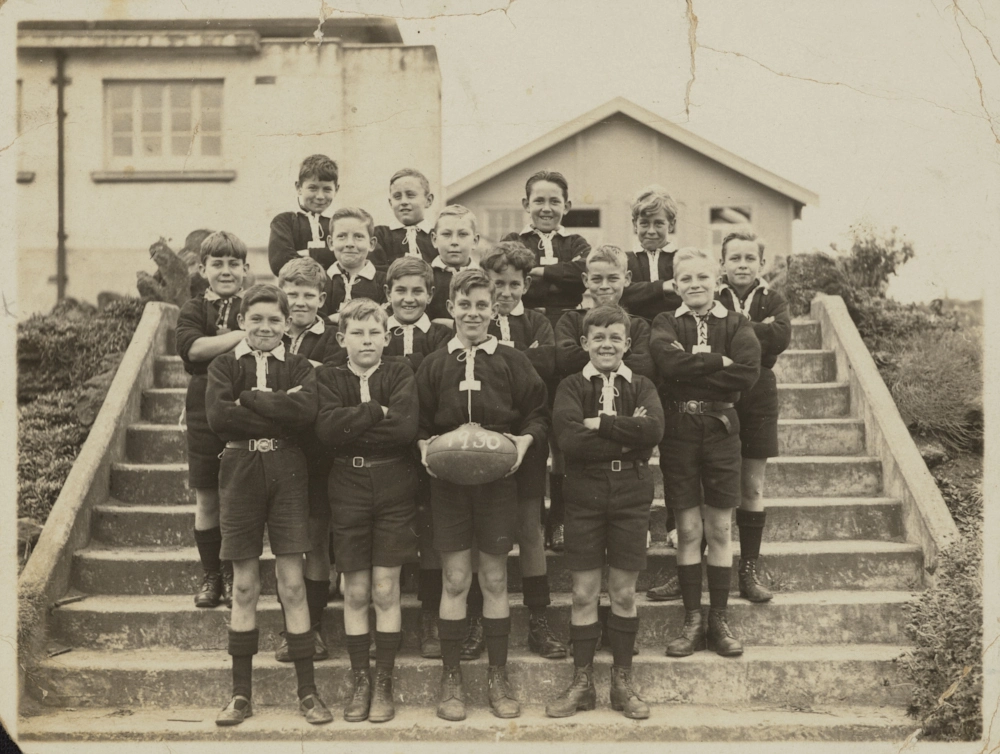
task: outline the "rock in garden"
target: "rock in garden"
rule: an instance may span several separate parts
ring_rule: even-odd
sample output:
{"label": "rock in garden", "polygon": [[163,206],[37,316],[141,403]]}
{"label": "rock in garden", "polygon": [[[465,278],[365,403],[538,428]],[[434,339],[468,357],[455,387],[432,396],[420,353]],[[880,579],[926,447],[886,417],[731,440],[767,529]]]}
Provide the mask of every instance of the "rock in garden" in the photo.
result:
{"label": "rock in garden", "polygon": [[949,457],[946,451],[942,445],[935,441],[924,439],[918,439],[916,442],[918,449],[928,469],[932,469],[948,461]]}

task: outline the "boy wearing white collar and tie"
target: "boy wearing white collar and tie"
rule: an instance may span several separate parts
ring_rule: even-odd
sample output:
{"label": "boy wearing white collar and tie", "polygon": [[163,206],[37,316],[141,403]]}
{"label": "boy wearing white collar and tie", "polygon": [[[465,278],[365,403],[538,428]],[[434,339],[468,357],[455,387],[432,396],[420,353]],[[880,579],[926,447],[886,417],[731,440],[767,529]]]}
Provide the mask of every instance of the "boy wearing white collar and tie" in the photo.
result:
{"label": "boy wearing white collar and tie", "polygon": [[384,282],[386,273],[378,270],[369,257],[375,247],[374,226],[371,215],[365,210],[355,207],[347,207],[336,210],[330,221],[329,247],[337,260],[326,270],[330,280],[325,301],[319,312],[328,316],[331,322],[339,323],[339,312],[343,305],[356,298],[367,298],[379,303],[385,302]]}
{"label": "boy wearing white collar and tie", "polygon": [[597,701],[593,680],[593,657],[602,631],[597,612],[604,565],[611,566],[608,580],[611,610],[606,625],[614,659],[611,680],[611,706],[633,720],[649,717],[649,708],[639,695],[632,678],[632,658],[638,624],[634,593],[638,574],[646,568],[646,535],[655,486],[647,462],[663,433],[664,417],[653,381],[632,371],[622,360],[630,344],[630,316],[617,304],[604,304],[589,310],[584,318],[581,344],[590,359],[583,369],[565,378],[557,390],[553,414],[554,428],[565,462],[565,559],[573,578],[573,602],[570,628],[575,670],[573,681],[563,693],[545,708],[550,717],[567,717],[582,709],[593,709]]}
{"label": "boy wearing white collar and tie", "polygon": [[234,599],[228,635],[228,650],[233,659],[233,690],[230,702],[215,719],[218,725],[237,725],[252,714],[252,658],[259,648],[256,610],[261,587],[259,565],[265,527],[274,558],[277,587],[286,614],[288,654],[295,665],[300,712],[313,724],[330,723],[332,716],[316,692],[313,661],[315,646],[303,581],[303,554],[309,551],[307,460],[298,442],[314,423],[317,409],[315,373],[305,356],[287,353],[282,341],[289,315],[287,296],[273,285],[255,285],[246,292],[240,307],[239,323],[247,337],[231,351],[214,359],[210,366],[206,398],[209,425],[226,442],[219,474],[220,497],[221,557],[234,562]]}
{"label": "boy wearing white collar and tie", "polygon": [[438,255],[430,234],[431,228],[425,219],[425,212],[433,203],[434,198],[428,180],[424,174],[414,168],[403,168],[390,177],[389,204],[396,220],[389,225],[380,225],[375,228],[374,233],[377,243],[376,253],[380,261],[375,263],[388,266],[397,259],[405,257],[421,258],[429,264]]}
{"label": "boy wearing white collar and tie", "polygon": [[650,186],[642,191],[633,203],[631,209],[633,229],[640,244],[640,250],[628,253],[628,267],[632,279],[623,297],[623,303],[632,314],[651,319],[661,312],[675,310],[681,303],[673,287],[673,259],[677,249],[669,237],[675,230],[677,219],[677,205],[670,195],[659,186]]}
{"label": "boy wearing white collar and tie", "polygon": [[311,257],[321,264],[324,269],[330,266],[335,260],[327,244],[333,200],[339,188],[339,170],[336,162],[326,155],[316,154],[304,159],[300,166],[298,179],[295,184],[299,207],[294,211],[280,213],[271,221],[268,251],[269,265],[274,275],[278,275],[282,267],[294,258]]}
{"label": "boy wearing white collar and tie", "polygon": [[440,212],[435,222],[431,237],[438,254],[430,263],[434,276],[433,294],[427,308],[427,313],[431,320],[444,322],[451,319],[449,307],[449,293],[452,276],[461,270],[479,267],[471,258],[478,245],[480,237],[477,228],[477,219],[469,209],[461,205],[449,205]]}

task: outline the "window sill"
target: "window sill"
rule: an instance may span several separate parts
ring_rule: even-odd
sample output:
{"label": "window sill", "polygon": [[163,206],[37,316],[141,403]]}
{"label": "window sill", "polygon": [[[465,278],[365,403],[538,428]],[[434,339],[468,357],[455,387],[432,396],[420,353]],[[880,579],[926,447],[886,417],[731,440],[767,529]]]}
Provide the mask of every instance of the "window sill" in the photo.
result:
{"label": "window sill", "polygon": [[128,170],[126,171],[92,171],[91,177],[94,183],[143,182],[232,182],[236,177],[236,171],[232,170]]}
{"label": "window sill", "polygon": [[16,179],[18,184],[29,184],[33,182],[35,178],[36,174],[34,171],[22,171],[18,170],[17,173],[17,177]]}

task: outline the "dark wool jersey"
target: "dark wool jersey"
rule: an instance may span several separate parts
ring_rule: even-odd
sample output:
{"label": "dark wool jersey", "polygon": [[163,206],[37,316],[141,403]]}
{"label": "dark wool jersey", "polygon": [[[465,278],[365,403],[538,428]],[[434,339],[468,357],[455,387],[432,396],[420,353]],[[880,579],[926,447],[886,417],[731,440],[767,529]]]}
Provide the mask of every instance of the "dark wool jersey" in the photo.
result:
{"label": "dark wool jersey", "polygon": [[[375,226],[374,234],[378,244],[374,253],[378,255],[380,261],[384,260],[385,270],[396,259],[406,256],[409,248],[406,243],[407,231],[406,227],[392,228],[386,225]],[[439,255],[428,232],[419,226],[417,230],[416,244],[422,258],[429,264]],[[379,262],[375,262],[376,266],[380,266]]]}
{"label": "dark wool jersey", "polygon": [[282,340],[289,353],[297,353],[306,357],[316,367],[323,363],[328,355],[339,348],[336,339],[337,325],[332,324],[326,317],[319,316],[314,324],[294,338],[288,332],[283,336]]}
{"label": "dark wool jersey", "polygon": [[[651,282],[651,271],[649,254],[643,250],[639,251],[630,251],[626,253],[628,261],[628,269],[632,274],[631,282]],[[667,281],[673,279],[673,259],[677,249],[671,242],[657,254],[657,269],[659,282]]]}
{"label": "dark wool jersey", "polygon": [[337,261],[332,251],[328,248],[327,241],[330,230],[330,218],[320,214],[318,219],[322,235],[322,246],[310,248],[309,244],[313,241],[312,227],[307,212],[303,210],[280,213],[271,220],[268,253],[269,266],[274,275],[278,276],[281,268],[288,262],[299,257],[311,257],[325,269]]}
{"label": "dark wool jersey", "polygon": [[[451,280],[456,269],[446,265],[439,258],[431,263],[434,277],[434,293],[426,309],[426,314],[432,319],[451,319],[452,317],[446,308],[449,297]],[[471,262],[458,270],[477,268],[478,266]]]}
{"label": "dark wool jersey", "polygon": [[[369,458],[388,457],[411,453],[417,435],[419,419],[419,403],[413,372],[404,362],[382,362],[368,377],[369,401],[361,402],[361,378],[347,366],[321,366],[317,371],[319,406],[315,427],[317,436],[332,455],[339,457],[363,456]],[[388,408],[387,414],[382,411],[382,405]]]}
{"label": "dark wool jersey", "polygon": [[[523,302],[519,302],[506,319],[510,337],[509,342],[504,341],[500,316],[496,315],[490,322],[488,333],[494,336],[504,345],[508,345],[522,352],[532,364],[539,375],[547,383],[554,378],[556,372],[554,331],[548,318],[540,312],[523,307]],[[529,348],[536,341],[538,346]]]}
{"label": "dark wool jersey", "polygon": [[176,350],[182,360],[186,372],[191,375],[207,374],[210,361],[192,361],[189,357],[190,350],[195,341],[203,337],[212,337],[219,334],[219,316],[225,313],[225,325],[231,330],[239,330],[237,319],[242,299],[238,294],[228,299],[220,299],[207,290],[205,295],[190,299],[181,307],[176,327]]}
{"label": "dark wool jersey", "polygon": [[[703,400],[735,403],[739,399],[741,391],[749,390],[757,380],[760,367],[760,346],[748,320],[741,315],[727,310],[720,302],[715,301],[708,320],[708,343],[711,353],[692,353],[692,348],[698,343],[697,322],[694,315],[684,305],[672,313],[668,312],[658,315],[653,322],[650,347],[660,378],[661,397],[664,402],[671,401]],[[733,365],[723,367],[723,355],[732,359]],[[669,344],[677,342],[683,346],[683,351]]]}
{"label": "dark wool jersey", "polygon": [[445,346],[455,333],[447,326],[432,322],[426,313],[412,326],[411,335],[411,350],[409,354],[404,353],[408,338],[405,331],[405,327],[397,322],[394,317],[390,317],[387,327],[391,337],[388,345],[383,352],[383,358],[387,359],[404,361],[416,372],[424,358],[429,354]]}
{"label": "dark wool jersey", "polygon": [[[351,288],[351,299],[367,298],[379,303],[385,303],[385,271],[378,270],[370,257],[363,268],[358,272],[354,274],[354,282]],[[344,274],[338,265],[333,265],[326,271],[329,278],[326,291],[327,296],[323,306],[318,312],[322,315],[329,315],[338,312],[346,300],[346,290],[347,286]]]}
{"label": "dark wool jersey", "polygon": [[[480,389],[471,391],[472,412],[471,421],[493,431],[532,436],[536,447],[542,447],[546,442],[549,425],[546,387],[526,357],[515,349],[501,345],[493,337],[477,346],[473,373]],[[460,389],[460,384],[465,380],[467,353],[456,336],[446,346],[426,356],[417,371],[416,378],[420,404],[420,438],[425,439],[448,432],[470,421],[468,407],[470,391]]]}
{"label": "dark wool jersey", "polygon": [[[243,440],[259,438],[288,438],[302,435],[311,429],[316,416],[317,406],[315,373],[306,356],[286,353],[282,343],[267,357],[266,391],[253,389],[257,384],[257,360],[245,341],[232,351],[216,357],[210,365],[206,400],[209,425],[222,440]],[[284,360],[276,357],[280,352]]]}
{"label": "dark wool jersey", "polygon": [[[734,289],[727,284],[722,284],[716,297],[730,310],[744,313],[748,316],[761,347],[761,367],[772,368],[778,356],[788,348],[791,336],[791,319],[788,305],[783,296],[759,280],[755,281],[744,297],[740,298]],[[763,320],[773,316],[774,322],[764,324]]]}
{"label": "dark wool jersey", "polygon": [[[583,329],[583,322],[588,310],[584,309],[574,309],[563,314],[556,326],[556,366],[558,374],[565,377],[581,370],[590,360],[589,354],[582,347],[580,337],[586,334]],[[650,325],[639,316],[630,316],[630,348],[625,353],[623,361],[631,370],[652,380],[656,380],[656,371],[650,352]]]}
{"label": "dark wool jersey", "polygon": [[[522,301],[526,307],[560,310],[577,308],[580,304],[584,290],[582,276],[585,271],[586,258],[591,249],[589,243],[580,235],[567,233],[564,228],[561,235],[558,231],[552,236],[553,253],[559,261],[555,264],[544,266],[542,278],[538,280],[533,279],[531,286],[524,294]],[[541,238],[533,228],[521,233],[509,233],[502,241],[519,241],[534,255],[536,266],[540,265],[543,254]]]}
{"label": "dark wool jersey", "polygon": [[[661,440],[664,430],[664,413],[653,381],[632,372],[623,363],[615,376],[614,386],[616,390],[614,403],[617,415],[600,414],[603,379],[594,367],[588,368],[569,376],[561,382],[556,393],[553,415],[553,428],[560,448],[568,462],[584,463],[611,460],[649,460],[652,450]],[[599,416],[601,421],[598,431],[585,428],[583,419]],[[643,417],[633,417],[637,406],[645,408],[648,414]]]}

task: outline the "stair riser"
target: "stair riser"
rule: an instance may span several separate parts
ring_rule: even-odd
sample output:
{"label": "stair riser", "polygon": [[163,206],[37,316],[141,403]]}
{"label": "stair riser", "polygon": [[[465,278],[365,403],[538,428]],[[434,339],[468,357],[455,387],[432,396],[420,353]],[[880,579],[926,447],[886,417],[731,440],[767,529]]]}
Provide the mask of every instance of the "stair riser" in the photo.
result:
{"label": "stair riser", "polygon": [[847,385],[826,385],[818,387],[797,385],[780,385],[778,390],[779,396],[779,417],[787,419],[808,419],[839,418],[848,416],[850,403],[849,389]]}
{"label": "stair riser", "polygon": [[183,427],[164,429],[150,429],[146,427],[134,425],[128,428],[126,447],[126,454],[130,461],[137,463],[187,463],[186,435]]}
{"label": "stair riser", "polygon": [[[909,698],[909,686],[896,662],[878,660],[812,661],[768,661],[734,660],[730,662],[681,661],[644,664],[639,656],[634,666],[636,680],[648,702],[659,705],[672,702],[788,706],[808,704],[905,705]],[[64,670],[56,666],[47,666],[30,679],[32,694],[50,706],[94,707],[185,706],[221,707],[231,692],[230,658],[220,650],[215,669],[178,669],[167,671],[139,671],[111,667],[97,671]],[[571,681],[574,670],[570,661],[545,663],[511,661],[507,667],[515,696],[524,704],[543,704],[555,698]],[[394,677],[395,699],[407,704],[430,705],[436,703],[440,685],[441,661],[425,660],[397,666]],[[294,669],[271,662],[254,667],[254,703],[259,706],[288,706],[296,699]],[[339,707],[350,690],[348,664],[343,661],[316,664],[316,682],[330,707]],[[486,659],[462,666],[468,705],[486,707]],[[609,663],[602,659],[595,670],[598,699],[605,706],[609,691]]]}
{"label": "stair riser", "polygon": [[188,488],[187,483],[188,473],[186,469],[174,469],[166,467],[155,469],[112,468],[111,477],[111,496],[125,502],[132,502],[150,505],[171,505],[192,504],[196,501],[194,491]]}
{"label": "stair riser", "polygon": [[786,456],[843,456],[862,455],[865,450],[864,425],[861,421],[848,423],[787,423],[779,420],[778,429],[779,455]]}
{"label": "stair riser", "polygon": [[816,349],[822,348],[822,338],[819,322],[815,321],[809,321],[807,322],[793,322],[789,349],[803,350]]}
{"label": "stair riser", "polygon": [[183,392],[168,392],[170,393],[145,391],[142,396],[141,407],[141,416],[144,421],[158,423],[177,424],[180,420],[185,403],[185,396]]}
{"label": "stair riser", "polygon": [[[905,643],[902,628],[905,622],[902,605],[895,603],[819,605],[754,605],[734,597],[729,606],[729,623],[735,634],[749,646],[810,645],[849,643]],[[181,612],[99,612],[55,610],[55,632],[60,642],[81,649],[124,650],[155,648],[174,648],[184,650],[226,649],[229,610],[222,607]],[[643,652],[658,655],[683,624],[684,614],[681,602],[639,604],[640,623],[637,644]],[[346,657],[342,602],[332,602],[324,613],[323,636],[334,657]],[[279,607],[270,599],[258,612],[261,652],[272,653],[283,625]],[[412,603],[403,609],[404,655],[415,656],[420,644],[420,609]],[[511,648],[527,648],[528,612],[517,600],[511,607]],[[566,642],[569,636],[570,607],[566,603],[550,607],[548,620],[556,635]]]}
{"label": "stair riser", "polygon": [[[921,582],[921,559],[918,553],[807,553],[768,554],[766,545],[760,570],[764,584],[772,584],[784,591],[806,591],[836,589],[909,589]],[[200,582],[200,565],[193,557],[189,560],[140,560],[129,562],[95,557],[86,553],[76,555],[73,572],[73,586],[85,592],[99,594],[194,594]],[[644,591],[662,580],[663,574],[675,573],[675,558],[672,550],[665,553],[654,552],[647,556],[647,570],[639,575],[638,590]],[[551,591],[571,591],[572,577],[561,555],[548,552],[548,571]],[[273,559],[267,558],[261,562],[262,589],[266,593],[275,593]],[[517,556],[509,559],[508,589],[512,592],[520,592],[521,582]]]}
{"label": "stair riser", "polygon": [[193,546],[194,510],[178,512],[165,508],[157,511],[137,511],[116,509],[115,511],[95,510],[92,520],[92,536],[101,543],[121,547],[180,546]]}
{"label": "stair riser", "polygon": [[185,372],[182,361],[171,359],[159,359],[155,362],[154,371],[154,383],[156,387],[163,388],[186,387],[189,380],[189,375]]}
{"label": "stair riser", "polygon": [[836,361],[835,354],[831,351],[814,352],[804,351],[786,351],[780,355],[773,369],[778,383],[810,383],[831,382],[836,379]]}

